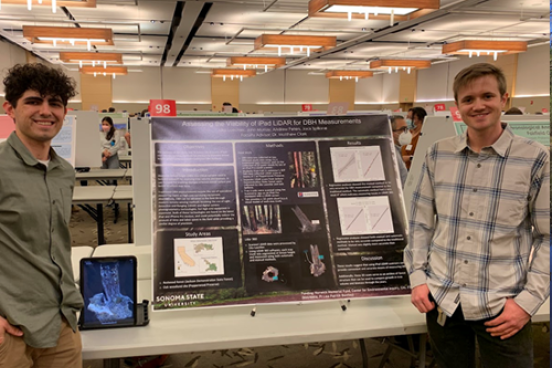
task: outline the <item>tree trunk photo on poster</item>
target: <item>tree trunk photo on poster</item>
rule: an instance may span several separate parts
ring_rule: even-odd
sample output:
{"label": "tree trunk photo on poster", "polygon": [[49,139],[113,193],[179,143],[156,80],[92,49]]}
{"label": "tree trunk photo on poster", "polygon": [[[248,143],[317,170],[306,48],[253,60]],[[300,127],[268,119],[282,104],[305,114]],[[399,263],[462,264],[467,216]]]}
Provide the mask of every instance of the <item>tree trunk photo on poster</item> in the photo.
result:
{"label": "tree trunk photo on poster", "polygon": [[317,301],[409,294],[408,279],[401,255],[406,244],[406,218],[391,130],[387,115],[361,116],[227,117],[151,118],[151,157],[153,197],[153,305],[156,310],[228,305]]}

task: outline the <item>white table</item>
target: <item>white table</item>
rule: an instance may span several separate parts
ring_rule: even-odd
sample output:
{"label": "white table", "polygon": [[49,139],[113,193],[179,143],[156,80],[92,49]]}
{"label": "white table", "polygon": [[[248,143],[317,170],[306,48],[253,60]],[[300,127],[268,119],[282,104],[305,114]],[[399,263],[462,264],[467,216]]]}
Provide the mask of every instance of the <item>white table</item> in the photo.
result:
{"label": "white table", "polygon": [[[425,335],[427,331],[424,314],[419,313],[410,302],[410,296],[398,296],[355,300],[347,304],[347,311],[342,311],[338,300],[318,303],[286,304],[275,305],[271,304],[257,305],[255,318],[250,315],[253,306],[212,307],[165,312],[150,312],[150,325],[144,327],[124,328],[105,331],[83,331],[83,359],[105,359],[104,367],[119,367],[119,357],[168,354],[289,344],[357,339],[388,336],[422,334],[420,345],[425,350]],[[108,245],[96,248],[93,256],[137,255],[139,270],[141,261],[150,265],[151,246],[117,245]],[[138,300],[152,299],[152,289],[151,278],[138,280]],[[549,298],[532,319],[533,323],[550,321],[550,303]],[[425,352],[420,353],[420,366],[425,366],[423,359]]]}
{"label": "white table", "polygon": [[130,155],[119,155],[119,160],[121,168],[131,168],[132,160],[132,156]]}
{"label": "white table", "polygon": [[90,246],[76,246],[71,248],[71,255],[72,265],[75,282],[78,283],[80,278],[80,259],[85,258],[91,257],[94,251],[94,248]]}
{"label": "white table", "polygon": [[[97,222],[98,238],[98,245],[105,244],[103,212],[103,205],[113,203],[126,203],[128,206],[128,234],[129,242],[132,241],[132,210],[131,206],[133,199],[133,191],[132,186],[85,186],[83,187],[75,187],[73,194],[73,204],[77,205],[85,211]],[[95,205],[96,208],[92,208],[91,205]],[[110,170],[101,170],[105,172]]]}
{"label": "white table", "polygon": [[132,169],[123,168],[117,169],[104,169],[94,168],[87,172],[76,172],[76,180],[113,180],[132,179]]}

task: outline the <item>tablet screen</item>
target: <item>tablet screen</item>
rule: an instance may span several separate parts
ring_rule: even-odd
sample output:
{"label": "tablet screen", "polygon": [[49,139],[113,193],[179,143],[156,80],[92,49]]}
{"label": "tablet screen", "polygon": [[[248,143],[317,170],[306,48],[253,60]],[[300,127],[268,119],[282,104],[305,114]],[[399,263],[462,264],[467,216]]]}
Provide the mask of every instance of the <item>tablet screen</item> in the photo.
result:
{"label": "tablet screen", "polygon": [[87,258],[81,260],[81,291],[84,301],[84,308],[82,312],[82,328],[97,328],[131,326],[135,325],[136,317],[136,258],[129,256],[124,257],[102,258]]}

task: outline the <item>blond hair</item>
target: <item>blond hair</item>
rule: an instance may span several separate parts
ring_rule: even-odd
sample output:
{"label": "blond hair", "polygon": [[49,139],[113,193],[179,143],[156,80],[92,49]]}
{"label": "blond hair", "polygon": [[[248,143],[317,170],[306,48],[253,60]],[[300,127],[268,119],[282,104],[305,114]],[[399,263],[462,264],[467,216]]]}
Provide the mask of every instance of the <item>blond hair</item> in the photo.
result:
{"label": "blond hair", "polygon": [[497,80],[500,96],[504,96],[507,89],[507,84],[505,76],[501,69],[489,63],[477,63],[479,64],[474,64],[460,71],[456,76],[454,80],[453,89],[455,101],[458,102],[458,93],[460,89],[466,86],[476,79],[489,75],[494,76]]}

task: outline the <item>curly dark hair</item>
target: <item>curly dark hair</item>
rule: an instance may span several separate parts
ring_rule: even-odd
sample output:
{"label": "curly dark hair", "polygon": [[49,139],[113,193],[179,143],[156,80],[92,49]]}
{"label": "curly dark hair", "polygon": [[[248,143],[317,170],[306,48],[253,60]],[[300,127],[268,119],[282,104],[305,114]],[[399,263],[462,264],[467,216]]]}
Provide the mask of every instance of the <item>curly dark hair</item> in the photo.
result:
{"label": "curly dark hair", "polygon": [[4,84],[5,98],[12,106],[16,107],[16,103],[26,91],[31,90],[38,92],[42,96],[59,96],[66,107],[68,100],[76,95],[76,83],[73,78],[66,75],[60,70],[37,63],[32,64],[18,64],[9,69],[8,74],[3,81]]}

